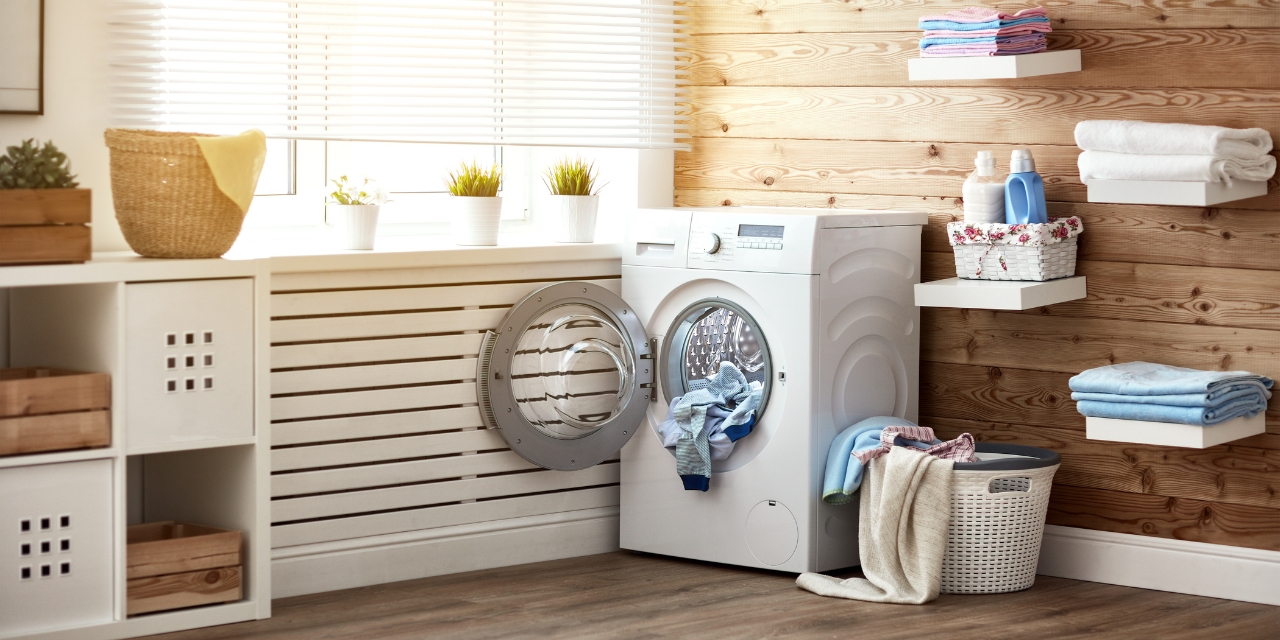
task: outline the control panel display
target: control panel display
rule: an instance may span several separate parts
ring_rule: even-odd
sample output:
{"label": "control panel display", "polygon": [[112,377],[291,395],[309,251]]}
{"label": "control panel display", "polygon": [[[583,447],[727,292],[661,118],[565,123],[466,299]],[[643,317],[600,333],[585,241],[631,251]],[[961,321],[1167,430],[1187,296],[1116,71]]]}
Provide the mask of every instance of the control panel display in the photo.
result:
{"label": "control panel display", "polygon": [[741,224],[738,228],[738,237],[781,239],[783,236],[784,226],[778,225],[759,225]]}

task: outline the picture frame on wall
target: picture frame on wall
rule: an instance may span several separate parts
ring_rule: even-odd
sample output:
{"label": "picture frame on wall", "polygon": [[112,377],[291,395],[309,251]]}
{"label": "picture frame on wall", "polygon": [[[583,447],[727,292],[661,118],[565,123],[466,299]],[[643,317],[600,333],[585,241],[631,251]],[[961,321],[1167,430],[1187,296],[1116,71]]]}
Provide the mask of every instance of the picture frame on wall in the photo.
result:
{"label": "picture frame on wall", "polygon": [[43,114],[43,60],[44,0],[0,0],[0,114]]}

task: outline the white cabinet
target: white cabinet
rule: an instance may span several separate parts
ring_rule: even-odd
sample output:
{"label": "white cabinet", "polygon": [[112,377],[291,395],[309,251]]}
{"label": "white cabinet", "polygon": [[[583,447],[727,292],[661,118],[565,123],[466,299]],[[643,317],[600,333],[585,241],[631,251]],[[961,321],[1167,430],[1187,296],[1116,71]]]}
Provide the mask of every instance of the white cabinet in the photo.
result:
{"label": "white cabinet", "polygon": [[75,462],[0,469],[0,622],[0,635],[22,635],[40,631],[110,622],[114,619],[112,512],[113,478],[112,459]]}
{"label": "white cabinet", "polygon": [[129,453],[149,452],[178,445],[247,437],[254,435],[253,413],[254,389],[254,295],[252,279],[234,279],[126,284],[125,342],[127,389],[126,407],[127,447]]}

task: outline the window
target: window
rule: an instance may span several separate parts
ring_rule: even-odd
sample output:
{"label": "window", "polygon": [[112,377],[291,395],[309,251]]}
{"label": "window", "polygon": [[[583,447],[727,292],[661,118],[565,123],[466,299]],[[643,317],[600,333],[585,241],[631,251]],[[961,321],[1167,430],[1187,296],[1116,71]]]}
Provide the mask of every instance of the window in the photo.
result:
{"label": "window", "polygon": [[113,116],[120,126],[232,134],[256,126],[269,135],[268,159],[247,226],[254,227],[317,225],[323,221],[323,198],[329,180],[339,175],[370,175],[392,191],[393,204],[384,209],[382,222],[412,226],[440,221],[431,204],[443,197],[442,175],[461,160],[500,161],[505,169],[504,219],[520,219],[535,207],[536,161],[550,146],[586,149],[683,149],[685,115],[677,79],[677,52],[682,36],[678,26],[685,10],[670,0],[391,0],[379,3],[332,0],[287,3],[276,0],[140,0],[117,5],[113,12]]}

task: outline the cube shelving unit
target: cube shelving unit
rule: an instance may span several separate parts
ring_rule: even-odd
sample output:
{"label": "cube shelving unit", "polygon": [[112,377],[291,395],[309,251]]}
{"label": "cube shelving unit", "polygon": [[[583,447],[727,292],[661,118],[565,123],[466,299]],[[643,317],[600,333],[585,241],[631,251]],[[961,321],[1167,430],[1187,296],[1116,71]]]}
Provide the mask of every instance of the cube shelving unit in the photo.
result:
{"label": "cube shelving unit", "polygon": [[[0,594],[13,609],[0,618],[0,638],[127,638],[264,618],[270,616],[269,417],[269,270],[264,260],[152,260],[129,254],[97,254],[85,264],[10,267],[0,270],[0,287],[9,289],[9,338],[11,366],[42,366],[111,374],[111,443],[109,447],[0,457],[0,545],[37,544],[33,559],[0,552]],[[126,528],[133,523],[177,520],[242,531],[243,598],[237,602],[134,616],[127,616]],[[38,553],[45,538],[58,546],[65,537],[69,550],[53,549],[47,561]],[[23,580],[22,566],[7,566],[14,562],[36,569],[31,580]],[[41,529],[45,515],[52,518],[49,531]],[[34,531],[23,531],[20,522],[30,520]],[[52,576],[40,575],[45,562],[50,564]],[[21,489],[20,501],[7,495]]]}

